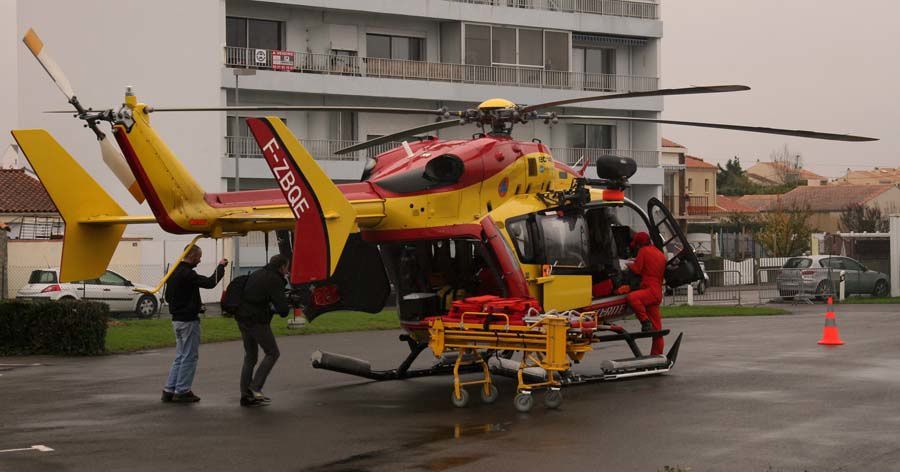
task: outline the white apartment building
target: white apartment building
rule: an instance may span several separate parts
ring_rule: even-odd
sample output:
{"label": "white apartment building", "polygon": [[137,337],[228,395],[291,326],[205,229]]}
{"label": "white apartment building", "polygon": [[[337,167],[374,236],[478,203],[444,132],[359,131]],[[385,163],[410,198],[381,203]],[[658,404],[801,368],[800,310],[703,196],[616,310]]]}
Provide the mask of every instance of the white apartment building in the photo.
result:
{"label": "white apartment building", "polygon": [[[14,127],[46,127],[130,213],[150,213],[136,204],[101,162],[94,136],[69,116],[43,114],[45,110],[66,109],[67,104],[19,40],[33,26],[70,79],[82,103],[96,108],[117,107],[127,85],[134,85],[139,100],[159,106],[284,105],[336,105],[466,109],[488,98],[499,97],[523,104],[617,92],[655,90],[658,86],[662,27],[658,2],[643,0],[209,0],[136,2],[113,0],[52,1],[48,0],[0,0],[0,63],[5,77],[0,95],[0,123],[5,131]],[[242,119],[251,114],[217,113],[156,113],[152,119],[164,138],[208,191],[233,190],[238,159],[241,189],[262,188],[275,184]],[[609,153],[634,157],[640,167],[628,192],[638,203],[662,194],[663,172],[659,162],[659,125],[612,120],[560,123],[551,127],[541,122],[518,126],[513,134],[520,139],[540,139],[550,147],[556,159],[571,164]],[[335,181],[359,180],[368,150],[341,157],[333,152],[356,142],[429,122],[421,117],[362,113],[277,112]],[[663,107],[662,97],[579,104],[557,110],[563,113],[657,118]],[[440,139],[469,137],[478,130],[470,125],[438,131]],[[257,265],[263,256],[250,246],[241,255],[243,265]],[[128,232],[149,232],[155,238],[179,238],[136,226]],[[5,150],[12,139],[4,132],[0,145]]]}

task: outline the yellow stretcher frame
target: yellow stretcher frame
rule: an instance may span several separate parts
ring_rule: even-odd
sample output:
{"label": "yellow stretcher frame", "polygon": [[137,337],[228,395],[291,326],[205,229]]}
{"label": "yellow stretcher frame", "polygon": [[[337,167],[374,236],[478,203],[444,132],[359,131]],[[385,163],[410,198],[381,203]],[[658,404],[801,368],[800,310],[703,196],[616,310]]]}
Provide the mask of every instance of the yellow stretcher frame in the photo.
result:
{"label": "yellow stretcher frame", "polygon": [[[534,323],[523,325],[511,325],[507,314],[489,314],[504,318],[506,323],[466,323],[465,316],[490,315],[482,312],[467,312],[462,314],[460,323],[446,323],[438,317],[429,323],[429,347],[437,357],[454,351],[457,355],[453,371],[453,388],[451,399],[454,405],[461,407],[468,403],[468,395],[463,387],[467,385],[482,385],[482,402],[493,403],[498,395],[487,364],[479,351],[514,351],[524,353],[517,371],[517,395],[515,400],[516,408],[523,412],[530,410],[533,400],[530,392],[540,389],[549,390],[544,403],[551,408],[557,408],[561,401],[559,373],[570,369],[571,359],[580,360],[585,353],[592,350],[590,339],[579,330],[570,331],[569,320],[561,316],[546,316]],[[477,380],[462,382],[459,375],[461,366],[477,364],[483,366],[483,377]],[[525,380],[524,370],[531,367],[539,367],[547,371],[546,381],[530,383]]]}

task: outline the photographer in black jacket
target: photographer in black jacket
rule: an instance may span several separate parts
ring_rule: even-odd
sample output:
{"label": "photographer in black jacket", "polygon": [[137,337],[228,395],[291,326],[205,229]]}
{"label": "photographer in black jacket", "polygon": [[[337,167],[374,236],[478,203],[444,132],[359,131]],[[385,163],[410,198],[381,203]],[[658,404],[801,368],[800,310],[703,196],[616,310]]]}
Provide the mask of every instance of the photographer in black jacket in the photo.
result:
{"label": "photographer in black jacket", "polygon": [[[288,272],[289,260],[285,255],[274,255],[265,267],[256,271],[250,275],[243,289],[241,302],[235,317],[241,332],[245,353],[240,382],[241,397],[240,404],[245,407],[270,403],[270,399],[261,392],[264,384],[280,353],[270,325],[274,312],[285,318],[291,310],[285,293],[285,276]],[[258,351],[259,346],[266,355],[257,369]]]}

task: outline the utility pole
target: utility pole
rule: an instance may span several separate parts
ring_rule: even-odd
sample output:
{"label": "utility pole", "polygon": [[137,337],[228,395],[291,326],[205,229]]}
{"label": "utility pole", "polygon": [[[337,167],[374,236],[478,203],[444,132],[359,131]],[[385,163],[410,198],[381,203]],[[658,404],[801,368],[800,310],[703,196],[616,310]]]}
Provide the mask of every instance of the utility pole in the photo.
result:
{"label": "utility pole", "polygon": [[[239,95],[239,76],[251,76],[256,74],[256,69],[244,68],[233,68],[235,84],[234,107],[240,106]],[[241,236],[234,237],[234,259],[232,269],[232,277],[240,275],[240,246]],[[242,156],[242,146],[238,144],[238,150],[235,154],[235,166],[234,191],[240,191],[240,160]],[[235,109],[235,122],[234,131],[237,135],[233,138],[241,139],[243,130],[240,112]]]}

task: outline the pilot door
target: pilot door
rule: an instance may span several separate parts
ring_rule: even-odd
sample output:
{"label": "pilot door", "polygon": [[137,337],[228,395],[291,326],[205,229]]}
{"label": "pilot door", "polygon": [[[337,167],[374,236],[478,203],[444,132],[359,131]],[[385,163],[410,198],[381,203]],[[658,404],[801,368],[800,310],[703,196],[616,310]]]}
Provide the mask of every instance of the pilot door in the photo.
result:
{"label": "pilot door", "polygon": [[665,273],[665,282],[667,286],[674,288],[703,279],[703,273],[696,255],[680,227],[671,213],[655,196],[648,201],[648,213],[652,227],[651,234],[657,246],[661,247],[667,258],[667,263]]}
{"label": "pilot door", "polygon": [[507,220],[506,228],[523,264],[537,265],[541,271],[530,275],[528,282],[534,287],[546,311],[553,310],[561,311],[585,307],[591,304],[591,277],[589,263],[589,241],[587,224],[581,212],[567,214],[557,211],[545,211]]}

